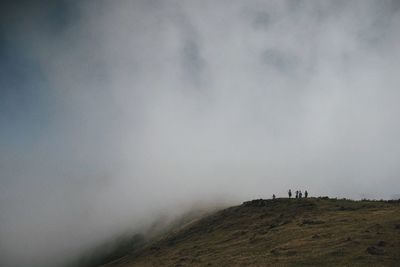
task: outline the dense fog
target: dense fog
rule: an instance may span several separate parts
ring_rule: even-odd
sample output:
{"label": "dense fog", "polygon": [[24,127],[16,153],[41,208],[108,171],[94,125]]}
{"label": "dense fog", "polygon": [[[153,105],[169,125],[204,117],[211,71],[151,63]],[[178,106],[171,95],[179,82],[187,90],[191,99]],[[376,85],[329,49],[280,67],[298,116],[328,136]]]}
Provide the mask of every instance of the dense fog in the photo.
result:
{"label": "dense fog", "polygon": [[193,1],[4,1],[0,10],[0,265],[13,267],[60,266],[94,245],[126,229],[143,229],[160,215],[177,216],[197,205],[234,204],[256,198],[285,197],[288,189],[308,190],[311,196],[327,195],[335,197],[387,199],[400,197],[400,123],[400,1],[390,1]]}

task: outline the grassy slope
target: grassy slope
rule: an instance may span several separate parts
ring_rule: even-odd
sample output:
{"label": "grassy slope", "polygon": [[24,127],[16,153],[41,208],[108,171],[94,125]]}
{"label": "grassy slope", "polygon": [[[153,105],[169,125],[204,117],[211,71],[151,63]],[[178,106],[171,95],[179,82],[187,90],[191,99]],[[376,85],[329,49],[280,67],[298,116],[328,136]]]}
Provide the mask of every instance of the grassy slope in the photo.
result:
{"label": "grassy slope", "polygon": [[357,266],[400,266],[400,202],[391,203],[374,201],[356,201],[313,198],[297,200],[296,199],[258,200],[245,203],[239,206],[224,209],[195,222],[156,241],[137,253],[126,256],[105,266],[221,266],[304,266],[308,265]]}

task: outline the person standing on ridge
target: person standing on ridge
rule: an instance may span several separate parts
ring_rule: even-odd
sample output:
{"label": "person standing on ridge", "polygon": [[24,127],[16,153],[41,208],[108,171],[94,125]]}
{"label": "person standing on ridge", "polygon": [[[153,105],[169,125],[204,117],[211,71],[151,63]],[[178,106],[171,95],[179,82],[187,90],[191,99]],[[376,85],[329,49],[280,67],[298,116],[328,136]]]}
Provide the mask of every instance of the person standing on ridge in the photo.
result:
{"label": "person standing on ridge", "polygon": [[308,194],[307,189],[304,194],[305,198],[309,197],[308,196]]}
{"label": "person standing on ridge", "polygon": [[288,192],[289,200],[291,198],[292,194],[291,190],[290,188]]}
{"label": "person standing on ridge", "polygon": [[274,193],[273,196],[272,196],[275,201],[275,199],[276,197]]}
{"label": "person standing on ridge", "polygon": [[298,198],[299,192],[297,189],[296,192],[295,198]]}
{"label": "person standing on ridge", "polygon": [[302,198],[302,193],[299,189],[299,198]]}

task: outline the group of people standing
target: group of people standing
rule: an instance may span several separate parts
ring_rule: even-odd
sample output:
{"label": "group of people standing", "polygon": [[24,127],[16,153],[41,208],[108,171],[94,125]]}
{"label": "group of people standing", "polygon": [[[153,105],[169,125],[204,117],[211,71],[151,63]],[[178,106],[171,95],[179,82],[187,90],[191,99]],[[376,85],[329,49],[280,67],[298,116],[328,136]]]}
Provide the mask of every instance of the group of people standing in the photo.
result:
{"label": "group of people standing", "polygon": [[[303,192],[302,194],[301,190],[296,190],[295,194],[295,198],[302,198],[303,196]],[[289,188],[288,195],[290,199],[292,196],[291,188],[290,190]],[[307,198],[308,197],[308,193],[306,189],[304,193],[304,198]]]}
{"label": "group of people standing", "polygon": [[[299,198],[303,198],[303,192],[302,194],[301,190],[297,190],[295,193],[295,197],[296,199]],[[293,197],[292,196],[292,192],[291,189],[289,189],[288,194],[289,198]],[[307,198],[308,197],[308,193],[306,189],[304,193],[304,198]],[[275,193],[274,195],[273,193],[272,199],[276,199]]]}

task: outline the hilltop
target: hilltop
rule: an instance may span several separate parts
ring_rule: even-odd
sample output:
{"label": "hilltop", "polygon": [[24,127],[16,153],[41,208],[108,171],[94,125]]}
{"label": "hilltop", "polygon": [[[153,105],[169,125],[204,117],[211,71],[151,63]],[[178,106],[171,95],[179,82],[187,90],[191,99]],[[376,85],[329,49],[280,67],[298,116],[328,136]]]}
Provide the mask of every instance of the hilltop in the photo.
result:
{"label": "hilltop", "polygon": [[337,266],[398,266],[400,259],[400,201],[357,201],[322,198],[294,199],[281,198],[273,200],[256,200],[245,202],[241,205],[224,209],[195,220],[179,229],[175,229],[120,258],[103,266],[108,267],[151,266],[286,266],[326,265]]}

